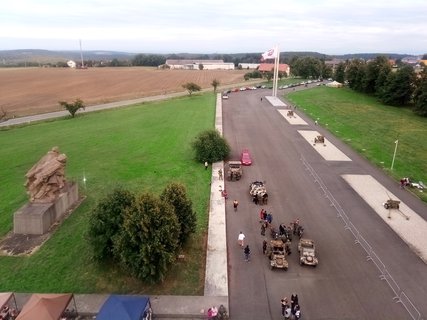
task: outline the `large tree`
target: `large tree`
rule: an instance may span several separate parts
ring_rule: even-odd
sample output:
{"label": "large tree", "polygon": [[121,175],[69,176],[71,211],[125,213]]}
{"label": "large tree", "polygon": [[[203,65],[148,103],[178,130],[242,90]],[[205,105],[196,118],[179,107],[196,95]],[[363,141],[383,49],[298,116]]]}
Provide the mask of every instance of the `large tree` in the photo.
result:
{"label": "large tree", "polygon": [[216,93],[217,88],[220,84],[220,83],[217,79],[213,79],[211,83],[211,85],[212,85],[214,89],[214,93]]}
{"label": "large tree", "polygon": [[346,69],[346,78],[349,84],[349,87],[354,90],[362,92],[364,91],[364,82],[366,65],[364,61],[360,59],[354,59],[349,62]]}
{"label": "large tree", "polygon": [[335,71],[334,74],[334,80],[340,83],[344,83],[345,79],[345,75],[346,65],[344,62],[340,62],[337,66]]}
{"label": "large tree", "polygon": [[179,224],[173,208],[169,203],[160,200],[160,198],[150,193],[146,193],[137,197],[135,205],[125,211],[123,225],[119,236],[115,238],[114,245],[114,254],[118,259],[121,265],[133,275],[140,279],[151,282],[163,281],[166,274],[176,257],[178,247],[179,233]]}
{"label": "large tree", "polygon": [[419,77],[416,82],[416,88],[414,92],[414,112],[419,115],[426,117],[427,115],[427,66],[425,66]]}
{"label": "large tree", "polygon": [[201,91],[201,87],[198,85],[192,82],[189,82],[182,85],[183,88],[187,90],[190,96],[191,96],[193,92],[196,92]]}
{"label": "large tree", "polygon": [[388,76],[382,92],[380,96],[381,101],[385,104],[397,106],[403,106],[409,103],[411,100],[414,89],[415,78],[415,74],[413,68],[409,65],[403,65],[399,70],[395,72],[391,72]]}
{"label": "large tree", "polygon": [[197,161],[203,162],[207,161],[207,162],[211,163],[223,160],[229,155],[230,151],[230,147],[227,142],[220,134],[217,130],[213,129],[209,129],[200,133],[195,139],[192,144],[193,149],[195,153],[195,157]]}
{"label": "large tree", "polygon": [[388,59],[384,56],[377,56],[374,60],[370,61],[366,64],[365,76],[363,80],[363,86],[364,92],[369,93],[367,94],[372,94],[376,93],[377,89],[377,83],[380,76],[380,73],[384,72],[384,70],[390,70],[390,64]]}
{"label": "large tree", "polygon": [[160,196],[161,200],[166,202],[173,206],[180,226],[179,243],[180,247],[184,244],[191,234],[195,232],[197,223],[197,218],[196,214],[193,210],[192,205],[192,201],[188,198],[186,189],[184,185],[180,183],[174,182],[170,182],[166,187]]}
{"label": "large tree", "polygon": [[122,226],[124,211],[132,206],[135,198],[132,193],[122,188],[116,188],[112,192],[102,199],[101,199],[93,210],[89,218],[88,237],[93,250],[93,258],[98,261],[107,260],[113,257],[113,242],[119,233]]}

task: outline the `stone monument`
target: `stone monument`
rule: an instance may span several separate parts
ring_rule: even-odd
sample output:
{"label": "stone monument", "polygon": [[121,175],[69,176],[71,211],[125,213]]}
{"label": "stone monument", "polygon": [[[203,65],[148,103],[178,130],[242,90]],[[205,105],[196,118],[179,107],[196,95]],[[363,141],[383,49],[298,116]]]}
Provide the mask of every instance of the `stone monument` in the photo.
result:
{"label": "stone monument", "polygon": [[66,155],[60,153],[58,147],[54,147],[44,156],[29,170],[25,176],[27,180],[25,184],[30,202],[25,205],[14,214],[14,233],[21,234],[31,234],[40,235],[46,233],[55,222],[60,222],[64,215],[78,200],[78,190],[77,183],[67,182],[65,178],[65,168],[67,159]]}

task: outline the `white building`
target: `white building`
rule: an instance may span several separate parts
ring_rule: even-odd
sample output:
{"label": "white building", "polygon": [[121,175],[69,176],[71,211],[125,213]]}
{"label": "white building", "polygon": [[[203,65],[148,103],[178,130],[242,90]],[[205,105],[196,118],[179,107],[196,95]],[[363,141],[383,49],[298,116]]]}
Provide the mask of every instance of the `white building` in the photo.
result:
{"label": "white building", "polygon": [[189,59],[181,60],[175,60],[169,59],[171,60],[166,60],[166,65],[170,67],[170,69],[178,69],[195,70],[199,70],[199,64],[203,65],[203,70],[235,70],[234,63],[226,63],[222,60],[193,60]]}
{"label": "white building", "polygon": [[239,63],[239,67],[240,67],[245,70],[246,69],[254,69],[254,70],[258,68],[261,65],[258,63]]}

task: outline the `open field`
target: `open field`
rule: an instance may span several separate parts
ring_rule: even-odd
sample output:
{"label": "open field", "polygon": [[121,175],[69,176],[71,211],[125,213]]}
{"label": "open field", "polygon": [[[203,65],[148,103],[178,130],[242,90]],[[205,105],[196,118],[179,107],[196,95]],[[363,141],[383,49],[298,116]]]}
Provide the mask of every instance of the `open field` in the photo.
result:
{"label": "open field", "polygon": [[[427,153],[427,119],[416,115],[409,109],[386,106],[378,102],[375,98],[346,89],[339,89],[323,87],[301,91],[289,94],[287,98],[295,104],[314,120],[318,119],[319,124],[347,143],[377,166],[384,169],[392,176],[398,180],[403,177],[409,177],[415,181],[427,182],[427,164],[425,160]],[[396,140],[399,141],[393,170],[390,171]],[[423,194],[413,189],[416,194],[425,201],[427,201],[427,189]]]}
{"label": "open field", "polygon": [[[202,164],[194,162],[190,143],[199,132],[213,126],[215,95],[211,93],[112,110],[81,115],[73,119],[53,121],[0,131],[0,195],[0,236],[4,236],[12,229],[13,213],[27,201],[24,185],[24,175],[35,162],[55,145],[68,157],[66,173],[67,179],[79,182],[80,190],[87,198],[79,208],[71,215],[39,250],[27,257],[0,256],[0,287],[4,291],[37,292],[117,292],[159,294],[177,294],[202,295],[204,282],[205,244],[209,190],[211,174]],[[198,230],[185,252],[186,260],[178,262],[163,284],[152,286],[145,285],[108,266],[98,266],[91,261],[89,248],[85,238],[89,213],[99,199],[119,184],[135,191],[151,191],[159,194],[170,180],[182,182],[186,186],[198,218]],[[83,186],[83,175],[87,180]]]}
{"label": "open field", "polygon": [[8,113],[8,117],[21,116],[62,110],[57,101],[72,101],[78,98],[82,99],[87,106],[98,104],[175,92],[183,91],[182,84],[189,82],[193,82],[204,88],[212,88],[211,83],[213,79],[217,79],[221,86],[244,81],[243,77],[245,70],[160,70],[156,68],[134,67],[124,67],[122,68],[91,68],[84,70],[65,68],[18,68],[14,69],[0,68],[0,106]]}

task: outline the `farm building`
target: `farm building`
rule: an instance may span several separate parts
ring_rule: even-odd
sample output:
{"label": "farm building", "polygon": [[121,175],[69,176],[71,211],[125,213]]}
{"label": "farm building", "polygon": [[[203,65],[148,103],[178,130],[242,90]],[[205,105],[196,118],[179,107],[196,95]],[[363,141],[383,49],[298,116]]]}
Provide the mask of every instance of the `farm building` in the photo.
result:
{"label": "farm building", "polygon": [[176,69],[195,70],[199,70],[199,65],[202,64],[204,70],[235,70],[234,63],[226,63],[222,60],[193,60],[188,59],[184,60],[166,60],[166,65],[170,67],[170,69]]}
{"label": "farm building", "polygon": [[[259,65],[259,69],[257,69],[261,72],[273,72],[274,68],[274,64],[270,63],[263,63]],[[285,64],[279,64],[279,72],[283,72],[287,74],[289,77],[290,73],[290,69],[289,65]]]}
{"label": "farm building", "polygon": [[258,63],[239,63],[239,68],[244,69],[256,69],[261,65]]}

